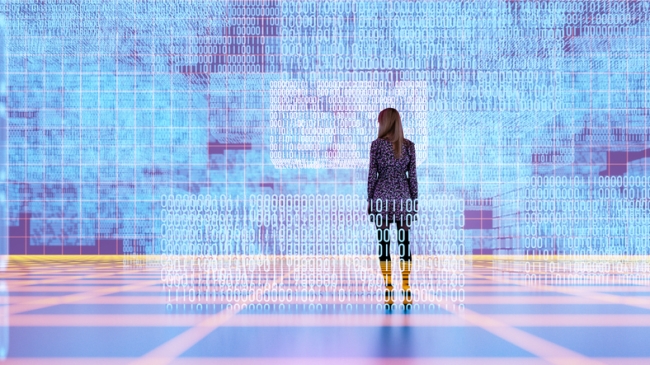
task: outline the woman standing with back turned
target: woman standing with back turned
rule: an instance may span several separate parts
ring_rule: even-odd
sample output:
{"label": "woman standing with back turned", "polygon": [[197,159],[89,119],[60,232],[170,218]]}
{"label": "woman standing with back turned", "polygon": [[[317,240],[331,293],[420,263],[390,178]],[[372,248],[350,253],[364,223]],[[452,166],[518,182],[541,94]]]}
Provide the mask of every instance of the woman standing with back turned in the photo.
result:
{"label": "woman standing with back turned", "polygon": [[378,250],[380,265],[386,288],[386,305],[392,305],[394,296],[391,276],[392,268],[390,254],[390,246],[389,227],[390,223],[397,223],[400,258],[400,266],[402,273],[402,288],[405,307],[413,302],[409,282],[409,278],[411,267],[411,258],[409,234],[409,229],[417,211],[418,186],[417,181],[415,147],[413,142],[404,138],[400,115],[395,108],[387,108],[380,112],[378,118],[379,130],[377,139],[372,142],[370,152],[370,163],[368,179],[368,213],[373,215],[378,234],[379,246]]}

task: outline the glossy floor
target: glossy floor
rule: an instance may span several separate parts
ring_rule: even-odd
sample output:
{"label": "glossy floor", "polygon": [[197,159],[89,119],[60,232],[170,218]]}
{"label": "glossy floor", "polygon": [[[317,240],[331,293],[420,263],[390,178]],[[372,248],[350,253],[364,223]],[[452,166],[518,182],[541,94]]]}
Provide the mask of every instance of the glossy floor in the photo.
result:
{"label": "glossy floor", "polygon": [[[12,256],[1,276],[0,353],[8,363],[32,364],[253,364],[543,364],[650,364],[650,267],[646,258],[583,258],[579,260],[563,258],[499,258],[495,257],[417,258],[413,265],[409,281],[414,293],[414,304],[410,309],[397,305],[391,311],[383,307],[379,266],[372,258],[255,258],[167,262],[154,258],[134,261],[112,256],[86,257]],[[393,265],[393,281],[397,289],[400,277],[399,265]],[[402,299],[397,291],[397,303]]]}

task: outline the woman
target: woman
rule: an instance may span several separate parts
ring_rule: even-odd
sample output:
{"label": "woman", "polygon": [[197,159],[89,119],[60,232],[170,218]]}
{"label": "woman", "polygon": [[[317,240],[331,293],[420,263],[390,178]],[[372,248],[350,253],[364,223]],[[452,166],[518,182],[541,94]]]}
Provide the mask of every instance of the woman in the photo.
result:
{"label": "woman", "polygon": [[368,213],[373,215],[378,234],[379,246],[379,261],[386,288],[386,305],[393,305],[393,288],[391,278],[392,264],[391,266],[389,227],[391,223],[397,223],[400,258],[400,266],[402,273],[402,287],[405,306],[410,305],[412,301],[409,280],[411,261],[409,229],[417,211],[418,186],[417,181],[415,147],[413,142],[404,138],[400,115],[395,108],[387,108],[380,112],[378,118],[379,130],[377,139],[372,142],[370,153],[370,165],[368,179]]}

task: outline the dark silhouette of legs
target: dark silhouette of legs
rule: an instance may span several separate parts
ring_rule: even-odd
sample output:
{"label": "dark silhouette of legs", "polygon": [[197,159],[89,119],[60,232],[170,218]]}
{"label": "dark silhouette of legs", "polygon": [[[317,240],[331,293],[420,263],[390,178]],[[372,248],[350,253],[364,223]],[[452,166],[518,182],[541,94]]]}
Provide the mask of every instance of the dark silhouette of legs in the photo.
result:
{"label": "dark silhouette of legs", "polygon": [[383,220],[381,224],[376,224],[379,245],[378,249],[380,266],[385,286],[385,304],[392,307],[394,294],[393,295],[392,274],[392,264],[390,256],[390,251],[389,222]]}
{"label": "dark silhouette of legs", "polygon": [[400,254],[400,267],[402,275],[402,291],[404,299],[403,303],[405,307],[412,305],[412,295],[409,282],[412,265],[410,246],[410,230],[404,221],[397,221],[398,235]]}

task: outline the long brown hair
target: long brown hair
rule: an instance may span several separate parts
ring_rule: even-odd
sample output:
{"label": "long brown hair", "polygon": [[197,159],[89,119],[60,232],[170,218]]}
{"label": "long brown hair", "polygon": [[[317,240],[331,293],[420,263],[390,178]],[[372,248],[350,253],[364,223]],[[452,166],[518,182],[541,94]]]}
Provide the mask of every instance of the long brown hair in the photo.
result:
{"label": "long brown hair", "polygon": [[386,108],[380,112],[378,117],[379,125],[378,138],[386,139],[392,143],[394,154],[397,159],[401,158],[402,146],[404,143],[404,137],[400,114],[395,108]]}

